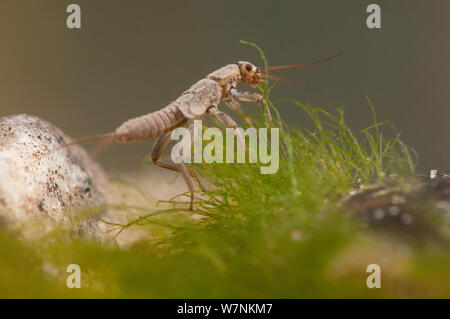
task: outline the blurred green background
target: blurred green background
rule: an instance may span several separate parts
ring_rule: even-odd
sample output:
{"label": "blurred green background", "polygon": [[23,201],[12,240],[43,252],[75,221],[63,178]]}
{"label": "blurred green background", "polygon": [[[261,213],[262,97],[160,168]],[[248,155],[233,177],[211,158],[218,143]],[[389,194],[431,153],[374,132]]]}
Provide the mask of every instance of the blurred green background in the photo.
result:
{"label": "blurred green background", "polygon": [[[79,137],[112,131],[126,119],[154,111],[166,105],[192,84],[210,72],[226,64],[244,60],[260,63],[256,50],[238,43],[242,39],[254,42],[263,47],[271,65],[309,62],[343,50],[345,54],[332,62],[303,69],[278,71],[277,75],[303,82],[305,88],[281,83],[273,92],[273,99],[290,97],[333,111],[340,106],[345,106],[348,122],[356,129],[365,127],[371,123],[370,112],[365,99],[367,94],[375,104],[379,121],[392,120],[395,132],[402,132],[402,139],[419,153],[419,170],[434,168],[450,168],[447,162],[450,152],[447,139],[450,93],[447,82],[450,72],[447,60],[450,50],[448,38],[450,2],[441,0],[356,1],[352,0],[264,1],[120,1],[2,0],[0,4],[0,116],[21,113],[34,114],[54,123],[70,136]],[[112,146],[102,154],[100,160],[110,170],[134,169],[150,150],[153,142]],[[382,8],[382,30],[371,30],[366,27],[366,6],[374,1]],[[82,30],[71,30],[66,27],[66,6],[71,3],[80,4],[82,12]],[[279,109],[288,122],[306,126],[307,121],[299,110],[287,105]],[[253,110],[255,106],[246,104],[244,109]]]}

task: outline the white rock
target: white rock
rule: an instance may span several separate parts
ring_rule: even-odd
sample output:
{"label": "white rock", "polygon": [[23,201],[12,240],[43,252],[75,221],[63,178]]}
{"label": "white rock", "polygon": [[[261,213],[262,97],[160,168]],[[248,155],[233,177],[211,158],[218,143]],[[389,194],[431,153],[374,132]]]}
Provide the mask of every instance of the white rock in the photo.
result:
{"label": "white rock", "polygon": [[71,140],[59,130],[60,129],[37,117],[23,114],[8,116],[0,119],[0,224],[12,227],[28,224],[40,217],[52,224],[69,225],[75,221],[76,232],[102,239],[106,238],[102,227],[94,215],[83,219],[78,216],[80,209],[97,207],[105,203],[108,182],[105,173],[89,156],[81,147],[75,146],[51,152]]}

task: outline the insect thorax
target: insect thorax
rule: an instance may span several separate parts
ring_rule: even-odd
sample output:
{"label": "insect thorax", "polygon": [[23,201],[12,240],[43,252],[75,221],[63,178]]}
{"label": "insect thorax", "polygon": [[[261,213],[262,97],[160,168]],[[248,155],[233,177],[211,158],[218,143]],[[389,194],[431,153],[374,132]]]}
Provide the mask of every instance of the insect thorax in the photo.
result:
{"label": "insect thorax", "polygon": [[238,64],[229,64],[213,72],[207,76],[207,78],[218,82],[223,89],[225,95],[231,88],[235,88],[241,79],[241,76]]}
{"label": "insect thorax", "polygon": [[204,115],[209,107],[214,106],[218,106],[222,97],[222,90],[220,85],[217,81],[206,78],[199,81],[193,85],[186,91],[175,101],[173,102],[186,118],[190,119],[199,118]]}

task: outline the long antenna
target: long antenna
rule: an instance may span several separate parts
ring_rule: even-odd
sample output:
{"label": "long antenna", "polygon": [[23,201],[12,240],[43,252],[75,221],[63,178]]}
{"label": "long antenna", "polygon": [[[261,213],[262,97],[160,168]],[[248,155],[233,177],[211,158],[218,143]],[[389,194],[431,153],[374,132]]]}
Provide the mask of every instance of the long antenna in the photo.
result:
{"label": "long antenna", "polygon": [[338,53],[334,55],[323,59],[308,63],[304,64],[294,64],[286,65],[274,66],[265,68],[261,68],[261,69],[263,72],[268,71],[270,71],[282,69],[287,69],[291,68],[304,67],[313,65],[323,63],[343,54],[342,50],[341,52]]}
{"label": "long antenna", "polygon": [[305,84],[297,81],[291,80],[276,76],[272,75],[264,75],[263,73],[263,76],[269,79],[270,79],[281,82],[298,85],[298,86],[305,87]]}

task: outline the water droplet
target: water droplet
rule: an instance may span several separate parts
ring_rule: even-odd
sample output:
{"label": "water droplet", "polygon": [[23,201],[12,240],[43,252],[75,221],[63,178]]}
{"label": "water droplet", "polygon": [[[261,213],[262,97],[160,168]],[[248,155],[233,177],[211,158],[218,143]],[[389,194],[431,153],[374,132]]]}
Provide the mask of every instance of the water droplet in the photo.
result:
{"label": "water droplet", "polygon": [[376,209],[373,213],[373,217],[378,220],[382,219],[383,217],[384,219],[385,214],[384,210],[380,208]]}
{"label": "water droplet", "polygon": [[303,235],[301,231],[299,230],[293,230],[290,235],[292,241],[298,241],[302,239]]}
{"label": "water droplet", "polygon": [[391,216],[395,216],[399,214],[400,212],[400,208],[397,206],[391,206],[388,208],[388,212]]}
{"label": "water droplet", "polygon": [[432,179],[436,178],[437,174],[437,170],[430,170],[430,179]]}
{"label": "water droplet", "polygon": [[397,205],[404,204],[406,201],[405,197],[398,195],[393,195],[391,199],[392,203],[395,205]]}
{"label": "water droplet", "polygon": [[403,223],[408,225],[412,223],[414,218],[409,214],[403,214],[401,217],[401,219]]}

